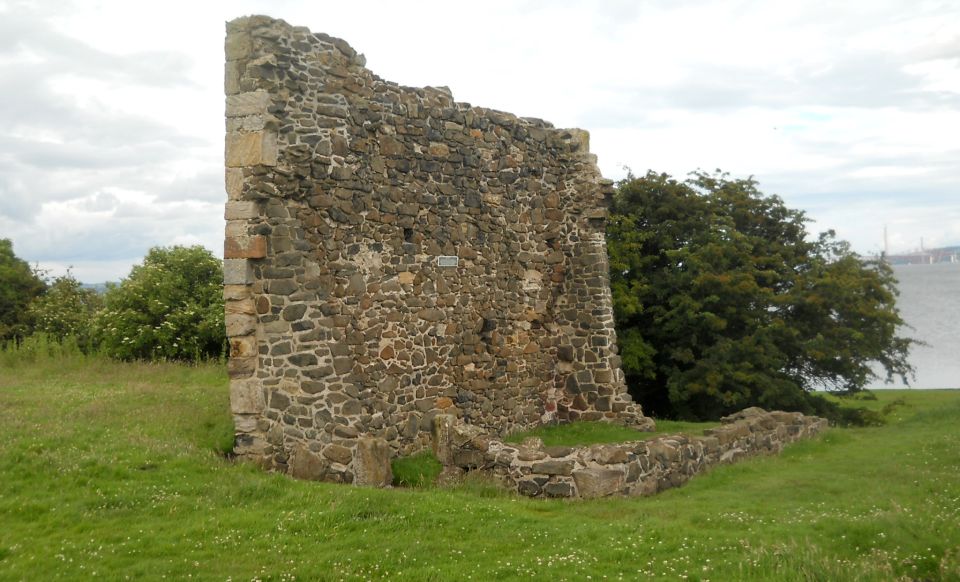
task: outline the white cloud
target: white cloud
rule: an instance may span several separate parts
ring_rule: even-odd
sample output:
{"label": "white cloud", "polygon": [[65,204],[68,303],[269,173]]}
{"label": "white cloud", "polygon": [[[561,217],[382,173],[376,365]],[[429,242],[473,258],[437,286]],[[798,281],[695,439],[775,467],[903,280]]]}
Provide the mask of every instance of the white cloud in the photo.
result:
{"label": "white cloud", "polygon": [[138,3],[115,0],[36,2],[0,0],[0,188],[0,236],[14,238],[18,255],[60,268],[72,262],[80,278],[93,281],[122,277],[150,246],[200,243],[219,253],[222,233],[222,49],[224,21],[248,13],[266,13],[343,38],[368,57],[368,65],[377,75],[408,85],[449,85],[459,100],[591,130],[592,147],[608,177],[623,177],[623,164],[642,174],[648,168],[681,176],[691,170],[721,168],[737,176],[755,175],[764,189],[809,212],[817,229],[834,228],[862,251],[876,250],[884,224],[890,225],[892,245],[916,246],[921,235],[931,244],[960,244],[960,221],[955,200],[960,179],[960,31],[960,4],[933,1],[865,0],[838,3],[726,0],[581,3],[569,0],[548,3],[495,1],[468,7],[435,0],[416,4],[370,1],[335,3],[241,1]]}

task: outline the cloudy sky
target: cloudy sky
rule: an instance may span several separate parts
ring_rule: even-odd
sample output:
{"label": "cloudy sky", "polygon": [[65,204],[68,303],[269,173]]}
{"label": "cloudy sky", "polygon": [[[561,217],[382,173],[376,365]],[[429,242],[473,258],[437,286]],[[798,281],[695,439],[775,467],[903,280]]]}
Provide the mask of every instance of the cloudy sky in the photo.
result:
{"label": "cloudy sky", "polygon": [[202,244],[219,253],[222,249],[223,149],[222,49],[224,21],[249,13],[264,13],[340,37],[367,56],[368,67],[381,77],[407,85],[447,85],[457,100],[550,120],[557,126],[587,128],[605,176],[615,179],[652,169],[683,177],[689,170],[721,168],[737,177],[756,176],[765,192],[777,194],[815,220],[810,230],[834,229],[861,253],[879,252],[887,224],[891,250],[960,243],[960,2],[912,0],[715,0],[407,2],[391,1],[115,1],[0,0],[0,237],[13,239],[18,256],[60,274],[67,266],[85,283],[120,279],[153,245]]}

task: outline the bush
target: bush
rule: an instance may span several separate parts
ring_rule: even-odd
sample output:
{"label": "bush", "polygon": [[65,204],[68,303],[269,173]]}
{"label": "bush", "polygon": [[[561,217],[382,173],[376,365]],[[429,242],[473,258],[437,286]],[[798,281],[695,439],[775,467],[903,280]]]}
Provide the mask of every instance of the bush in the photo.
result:
{"label": "bush", "polygon": [[88,353],[95,349],[93,324],[98,311],[103,307],[103,299],[95,290],[83,288],[81,283],[68,271],[66,275],[55,278],[48,288],[46,293],[34,299],[27,311],[33,327],[33,334],[42,334],[55,341],[62,342],[72,337],[81,351]]}
{"label": "bush", "polygon": [[199,246],[187,247],[175,246],[168,248],[157,247],[150,250],[141,265],[134,266],[129,276],[117,286],[110,287],[104,297],[105,307],[98,315],[95,325],[100,347],[106,354],[119,359],[174,360],[195,361],[223,356],[225,350],[224,309],[222,294],[222,262],[209,251]]}

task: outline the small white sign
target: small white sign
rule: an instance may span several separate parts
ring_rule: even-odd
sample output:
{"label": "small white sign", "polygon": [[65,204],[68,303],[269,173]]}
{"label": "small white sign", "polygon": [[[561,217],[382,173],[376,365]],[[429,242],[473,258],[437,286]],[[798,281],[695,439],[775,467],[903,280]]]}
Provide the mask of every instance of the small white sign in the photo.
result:
{"label": "small white sign", "polygon": [[440,267],[457,267],[459,263],[459,260],[457,256],[437,256],[437,265]]}

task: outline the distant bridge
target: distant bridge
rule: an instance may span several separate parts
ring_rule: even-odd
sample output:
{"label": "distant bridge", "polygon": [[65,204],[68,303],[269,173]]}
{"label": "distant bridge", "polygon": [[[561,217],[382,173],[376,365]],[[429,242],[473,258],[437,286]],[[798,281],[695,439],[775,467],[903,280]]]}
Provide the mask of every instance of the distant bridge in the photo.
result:
{"label": "distant bridge", "polygon": [[899,254],[890,254],[871,257],[877,259],[883,258],[889,263],[894,265],[917,264],[956,263],[960,263],[960,246],[947,247],[934,249],[927,249]]}

